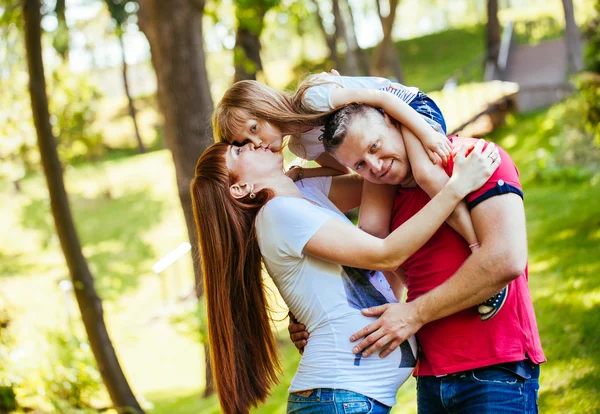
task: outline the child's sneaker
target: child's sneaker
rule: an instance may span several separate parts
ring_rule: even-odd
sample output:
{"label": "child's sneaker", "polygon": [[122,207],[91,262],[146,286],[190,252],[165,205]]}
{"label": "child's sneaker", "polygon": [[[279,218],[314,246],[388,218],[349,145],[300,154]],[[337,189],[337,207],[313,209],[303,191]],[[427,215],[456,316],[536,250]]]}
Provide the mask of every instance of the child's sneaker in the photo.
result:
{"label": "child's sneaker", "polygon": [[508,295],[508,285],[498,293],[482,303],[477,306],[478,313],[480,314],[480,319],[483,321],[489,320],[498,313],[504,304]]}

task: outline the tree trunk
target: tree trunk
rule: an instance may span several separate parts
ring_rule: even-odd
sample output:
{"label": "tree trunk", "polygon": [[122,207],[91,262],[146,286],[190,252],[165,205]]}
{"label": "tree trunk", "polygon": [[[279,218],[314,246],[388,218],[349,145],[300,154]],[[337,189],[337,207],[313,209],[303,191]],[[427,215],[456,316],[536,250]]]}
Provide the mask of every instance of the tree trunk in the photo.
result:
{"label": "tree trunk", "polygon": [[486,37],[486,47],[487,51],[486,60],[486,64],[491,64],[495,69],[497,65],[501,39],[501,30],[498,15],[498,0],[487,0],[487,14]]}
{"label": "tree trunk", "polygon": [[29,89],[41,160],[49,191],[52,213],[54,218],[56,229],[72,280],[76,297],[90,344],[104,383],[114,405],[119,412],[143,412],[127,382],[116,355],[104,323],[102,303],[95,290],[93,278],[83,255],[71,213],[67,195],[64,185],[61,165],[58,157],[56,140],[53,135],[50,123],[42,56],[40,0],[22,0],[26,49],[29,74]]}
{"label": "tree trunk", "polygon": [[[260,56],[261,45],[260,42],[260,33],[257,33],[245,26],[243,22],[238,22],[238,27],[236,33],[236,44],[234,48],[234,65],[235,69],[234,82],[242,80],[256,80],[257,72],[263,70],[262,62]],[[264,15],[259,18],[264,18]]]}
{"label": "tree trunk", "polygon": [[360,47],[358,43],[356,26],[352,8],[347,0],[345,2],[347,7],[349,19],[350,31],[352,46],[353,47],[358,60],[360,71],[365,76],[369,74],[369,58],[365,50]]}
{"label": "tree trunk", "polygon": [[145,153],[146,150],[140,135],[136,117],[136,112],[132,97],[129,89],[128,80],[128,67],[126,62],[125,49],[122,34],[118,34],[118,38],[122,54],[122,73],[123,77],[124,89],[128,101],[129,113],[131,117],[133,123],[135,135],[139,153]]}
{"label": "tree trunk", "polygon": [[322,12],[320,8],[319,4],[317,0],[311,0],[317,9],[317,16],[316,16],[319,27],[323,35],[325,41],[329,50],[329,59],[334,62],[334,66],[337,68],[340,67],[340,64],[337,52],[336,41],[335,35],[331,35],[327,33],[323,20]]}
{"label": "tree trunk", "polygon": [[583,68],[583,64],[581,40],[581,35],[574,18],[574,8],[572,0],[562,0],[566,25],[566,32],[567,50],[569,62],[569,70],[572,72],[578,72]]}
{"label": "tree trunk", "polygon": [[403,82],[403,72],[399,56],[396,48],[393,42],[392,33],[394,23],[396,16],[396,9],[400,0],[389,0],[390,9],[388,16],[383,16],[379,0],[376,0],[377,9],[379,14],[383,32],[383,39],[375,49],[373,56],[373,63],[371,67],[372,75],[378,76],[387,77],[389,73],[396,78],[398,82]]}
{"label": "tree trunk", "polygon": [[[206,70],[202,19],[204,11],[205,0],[172,0],[168,2],[159,0],[140,0],[139,19],[140,27],[148,39],[151,49],[152,62],[157,76],[157,91],[159,103],[164,119],[166,143],[172,154],[175,167],[178,190],[194,259],[194,273],[196,285],[196,294],[199,299],[203,294],[202,272],[194,219],[189,189],[190,183],[195,174],[195,165],[200,155],[213,141],[210,125],[210,116],[213,110],[213,104]],[[206,375],[211,375],[211,369],[207,364]],[[213,384],[210,376],[205,383]]]}
{"label": "tree trunk", "polygon": [[346,47],[344,65],[340,68],[336,68],[345,75],[356,76],[359,74],[358,61],[354,49],[352,48],[348,33],[341,8],[339,0],[333,0],[332,3],[334,18],[336,42],[342,42]]}

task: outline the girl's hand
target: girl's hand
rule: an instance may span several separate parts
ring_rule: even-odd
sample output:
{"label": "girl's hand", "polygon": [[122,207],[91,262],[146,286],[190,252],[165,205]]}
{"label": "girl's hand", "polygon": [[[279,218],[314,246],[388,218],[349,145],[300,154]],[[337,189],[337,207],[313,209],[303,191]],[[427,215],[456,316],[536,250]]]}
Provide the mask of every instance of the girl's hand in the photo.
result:
{"label": "girl's hand", "polygon": [[285,172],[285,175],[290,178],[295,182],[303,178],[303,168],[299,166],[295,165],[289,168],[287,172]]}
{"label": "girl's hand", "polygon": [[451,144],[447,137],[444,135],[435,131],[432,128],[431,132],[424,137],[421,138],[421,141],[429,157],[434,164],[437,162],[436,153],[442,160],[444,165],[446,165],[451,154],[452,148]]}
{"label": "girl's hand", "polygon": [[483,150],[486,140],[479,140],[468,155],[467,154],[471,148],[468,146],[462,146],[454,159],[454,170],[448,184],[452,186],[462,198],[481,187],[490,177],[498,167],[501,161],[499,151],[493,143],[488,143],[487,147]]}

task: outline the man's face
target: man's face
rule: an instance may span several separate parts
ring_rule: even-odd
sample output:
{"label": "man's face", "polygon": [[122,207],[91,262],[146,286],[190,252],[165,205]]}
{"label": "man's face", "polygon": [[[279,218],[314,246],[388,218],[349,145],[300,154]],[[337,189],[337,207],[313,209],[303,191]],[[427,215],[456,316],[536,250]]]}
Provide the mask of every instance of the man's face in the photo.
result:
{"label": "man's face", "polygon": [[412,172],[407,156],[403,138],[399,130],[393,125],[388,116],[384,118],[374,112],[366,115],[356,115],[348,128],[348,133],[342,144],[337,148],[334,155],[341,163],[351,168],[368,181],[378,184],[385,184],[409,186],[413,181]]}

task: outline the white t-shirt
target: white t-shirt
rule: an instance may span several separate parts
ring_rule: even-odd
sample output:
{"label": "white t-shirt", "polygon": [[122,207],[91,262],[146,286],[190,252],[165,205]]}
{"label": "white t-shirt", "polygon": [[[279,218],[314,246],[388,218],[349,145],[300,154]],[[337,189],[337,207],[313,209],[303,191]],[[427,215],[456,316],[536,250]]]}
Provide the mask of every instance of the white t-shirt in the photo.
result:
{"label": "white t-shirt", "polygon": [[[419,91],[417,87],[408,87],[398,83],[392,82],[388,79],[377,77],[355,77],[326,75],[322,75],[323,80],[330,82],[310,87],[305,94],[304,99],[313,109],[323,112],[328,112],[336,108],[331,103],[330,93],[332,89],[337,88],[366,89],[383,90],[391,93],[395,95],[400,99],[408,104],[415,98]],[[300,137],[291,137],[288,145],[291,152],[301,158],[308,160],[314,160],[325,151],[320,138],[322,134],[322,126],[301,135]]]}
{"label": "white t-shirt", "polygon": [[304,246],[329,219],[336,219],[352,224],[327,198],[331,183],[331,176],[301,180],[297,185],[306,199],[291,197],[277,197],[268,202],[260,211],[256,219],[256,229],[258,241],[265,265],[287,305],[298,320],[305,324],[311,335],[289,390],[293,392],[321,388],[343,389],[363,394],[389,406],[394,405],[397,390],[410,376],[416,363],[416,340],[412,337],[385,359],[375,355],[364,359],[352,353],[353,344],[348,340],[352,334],[376,319],[361,315],[361,308],[384,304],[395,300],[387,282],[378,290],[368,281],[369,277],[379,282],[385,277],[381,273],[343,267],[303,253]]}

